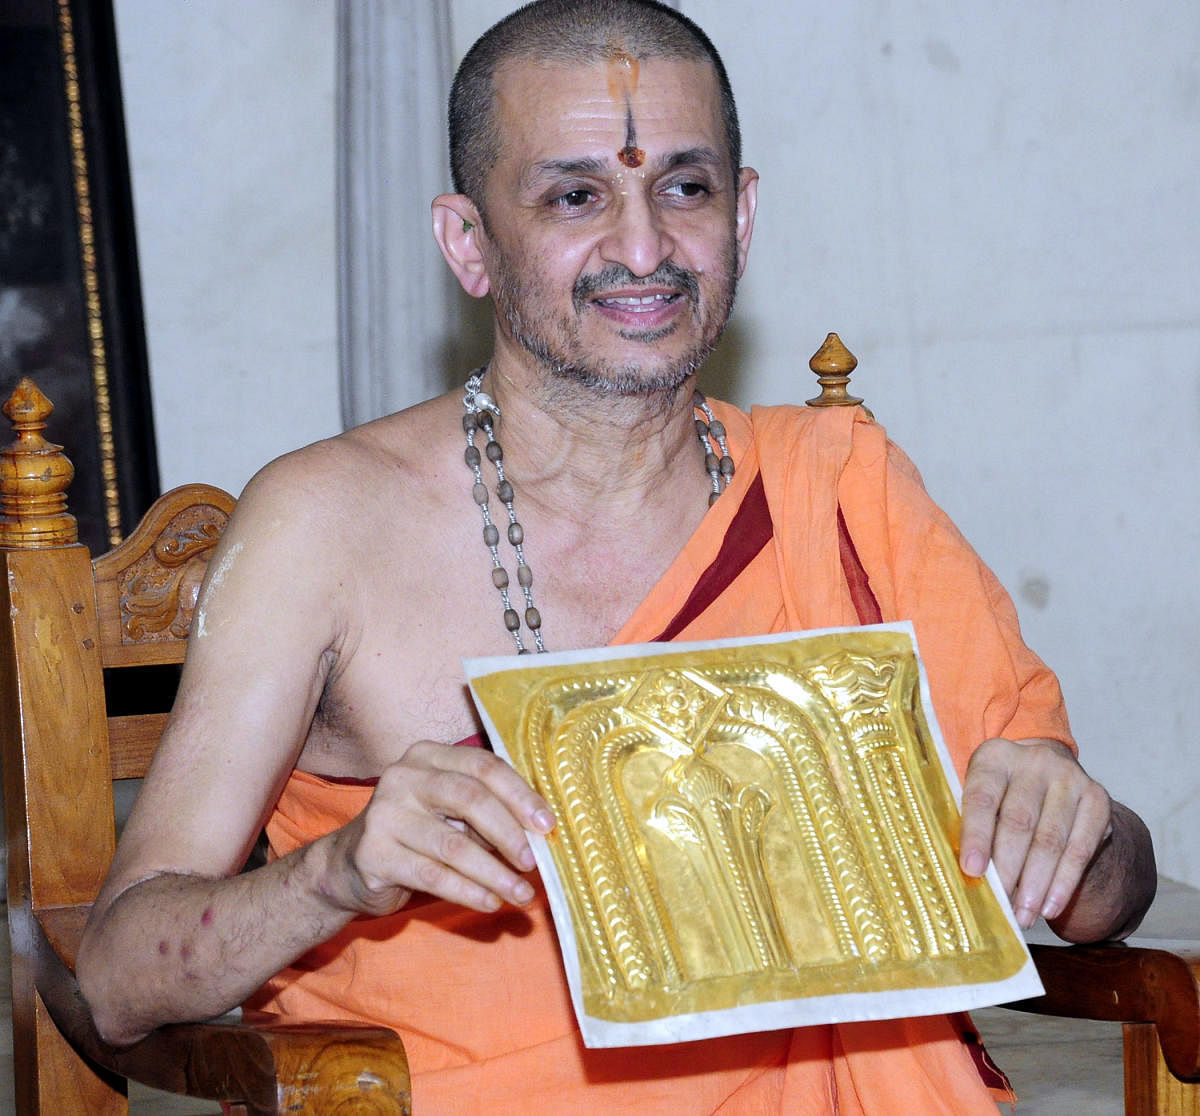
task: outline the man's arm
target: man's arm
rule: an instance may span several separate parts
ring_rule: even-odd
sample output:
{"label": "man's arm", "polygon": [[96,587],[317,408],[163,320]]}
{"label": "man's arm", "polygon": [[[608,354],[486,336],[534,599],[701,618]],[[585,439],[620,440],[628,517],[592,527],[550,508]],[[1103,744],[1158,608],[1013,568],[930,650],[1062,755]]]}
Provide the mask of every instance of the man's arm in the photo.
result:
{"label": "man's arm", "polygon": [[1086,942],[1126,937],[1137,927],[1154,897],[1157,879],[1151,836],[1137,814],[1111,799],[1103,787],[1088,776],[1069,749],[1054,740],[1012,741],[999,738],[985,742],[971,757],[964,782],[960,865],[968,875],[981,876],[992,859],[1021,926],[1029,928],[1040,914],[1064,940]]}
{"label": "man's arm", "polygon": [[[401,908],[418,889],[482,911],[496,910],[505,900],[519,905],[532,900],[533,888],[519,874],[535,867],[524,831],[547,832],[553,825],[544,803],[502,760],[482,750],[425,742],[412,745],[401,760],[386,769],[368,808],[346,826],[260,869],[242,875],[214,876],[162,869],[112,895],[137,858],[125,856],[93,912],[78,959],[79,981],[103,1037],[116,1044],[132,1043],[165,1022],[210,1018],[231,1009],[298,956],[336,933],[357,914],[384,915]],[[472,832],[497,850],[513,868],[507,867],[471,837]]]}
{"label": "man's arm", "polygon": [[[503,762],[483,750],[423,742],[396,748],[366,811],[346,826],[259,870],[237,874],[303,746],[323,689],[348,644],[342,586],[347,561],[341,509],[322,513],[310,470],[284,461],[248,487],[209,567],[175,708],[85,932],[76,969],[101,1034],[114,1043],[131,1043],[162,1023],[208,1018],[230,1009],[295,958],[335,933],[358,913],[380,915],[400,908],[415,888],[482,910],[528,901],[532,891],[519,874],[533,866],[525,831],[552,825],[543,801]],[[297,522],[297,490],[317,504],[313,519]],[[496,855],[471,838],[471,830],[496,850]]]}

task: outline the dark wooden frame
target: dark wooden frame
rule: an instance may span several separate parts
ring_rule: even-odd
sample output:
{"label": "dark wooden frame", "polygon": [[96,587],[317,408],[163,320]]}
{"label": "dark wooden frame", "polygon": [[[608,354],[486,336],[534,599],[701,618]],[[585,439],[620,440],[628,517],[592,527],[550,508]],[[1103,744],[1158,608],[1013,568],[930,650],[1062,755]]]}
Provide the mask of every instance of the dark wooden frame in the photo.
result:
{"label": "dark wooden frame", "polygon": [[36,375],[57,405],[47,430],[50,439],[69,446],[79,476],[72,489],[72,507],[79,521],[80,539],[98,554],[127,535],[160,492],[114,21],[111,0],[0,0],[0,65],[10,76],[0,78],[0,299],[6,300],[9,314],[0,313],[0,389],[6,393],[21,375]]}

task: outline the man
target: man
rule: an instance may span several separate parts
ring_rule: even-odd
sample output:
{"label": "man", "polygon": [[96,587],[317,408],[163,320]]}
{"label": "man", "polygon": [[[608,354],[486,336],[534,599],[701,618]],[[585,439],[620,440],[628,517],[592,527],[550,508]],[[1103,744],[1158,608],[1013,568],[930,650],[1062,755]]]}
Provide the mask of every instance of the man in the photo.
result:
{"label": "man", "polygon": [[[741,165],[736,114],[722,64],[703,33],[671,10],[636,0],[548,0],[515,13],[476,44],[457,76],[450,106],[455,193],[434,200],[434,235],[464,290],[495,304],[494,355],[468,387],[275,461],[249,484],[210,568],[171,725],[124,836],[80,953],[79,979],[104,1035],[128,1043],[168,1020],[205,1018],[243,1001],[319,1016],[377,1018],[400,1028],[410,1051],[417,1103],[429,1110],[880,1111],[963,1112],[994,1107],[952,1026],[943,1018],[812,1028],[632,1051],[586,1051],[579,1041],[526,835],[553,828],[546,804],[486,749],[464,745],[479,729],[464,689],[461,658],[509,650],[744,634],[899,618],[914,620],[939,716],[965,782],[962,869],[979,876],[992,856],[1024,925],[1043,915],[1070,939],[1118,936],[1135,926],[1153,894],[1153,859],[1146,829],[1078,766],[1054,676],[1022,645],[1008,598],[925,494],[914,471],[861,411],[774,409],[752,415],[692,401],[695,372],[722,332],[752,237],[758,176]],[[236,875],[265,821],[275,857],[266,867]]]}

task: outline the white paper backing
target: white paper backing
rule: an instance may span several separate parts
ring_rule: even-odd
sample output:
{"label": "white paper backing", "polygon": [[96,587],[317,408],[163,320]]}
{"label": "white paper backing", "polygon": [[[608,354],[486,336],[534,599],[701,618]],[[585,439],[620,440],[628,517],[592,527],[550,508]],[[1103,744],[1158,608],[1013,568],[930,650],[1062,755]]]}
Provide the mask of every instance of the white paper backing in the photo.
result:
{"label": "white paper backing", "polygon": [[[989,864],[985,879],[998,900],[1014,936],[1022,942],[1026,962],[1016,974],[998,981],[862,993],[848,992],[835,995],[772,1001],[632,1023],[611,1022],[588,1015],[583,1009],[580,970],[575,934],[567,901],[546,840],[540,834],[530,833],[529,838],[548,896],[573,1003],[586,1046],[594,1048],[662,1044],[791,1027],[951,1013],[1042,995],[1043,988],[994,866]],[[519,656],[498,656],[463,660],[468,681],[496,672],[680,653],[704,649],[779,642],[864,629],[832,628],[697,642],[632,644]],[[923,708],[942,768],[955,800],[961,811],[961,786],[938,725],[912,624],[906,621],[867,626],[871,630],[907,633],[916,654]],[[475,702],[495,752],[511,763],[511,756],[481,702]]]}

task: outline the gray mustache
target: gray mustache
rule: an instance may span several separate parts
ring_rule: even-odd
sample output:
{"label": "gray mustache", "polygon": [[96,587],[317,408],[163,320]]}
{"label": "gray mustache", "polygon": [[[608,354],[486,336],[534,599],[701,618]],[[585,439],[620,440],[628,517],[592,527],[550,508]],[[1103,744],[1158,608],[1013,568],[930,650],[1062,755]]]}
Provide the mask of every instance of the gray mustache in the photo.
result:
{"label": "gray mustache", "polygon": [[671,286],[683,291],[694,303],[699,298],[699,285],[697,277],[691,272],[669,261],[664,261],[650,276],[638,278],[625,266],[614,264],[597,273],[580,276],[574,285],[573,300],[578,311],[588,300],[610,289],[656,286]]}

